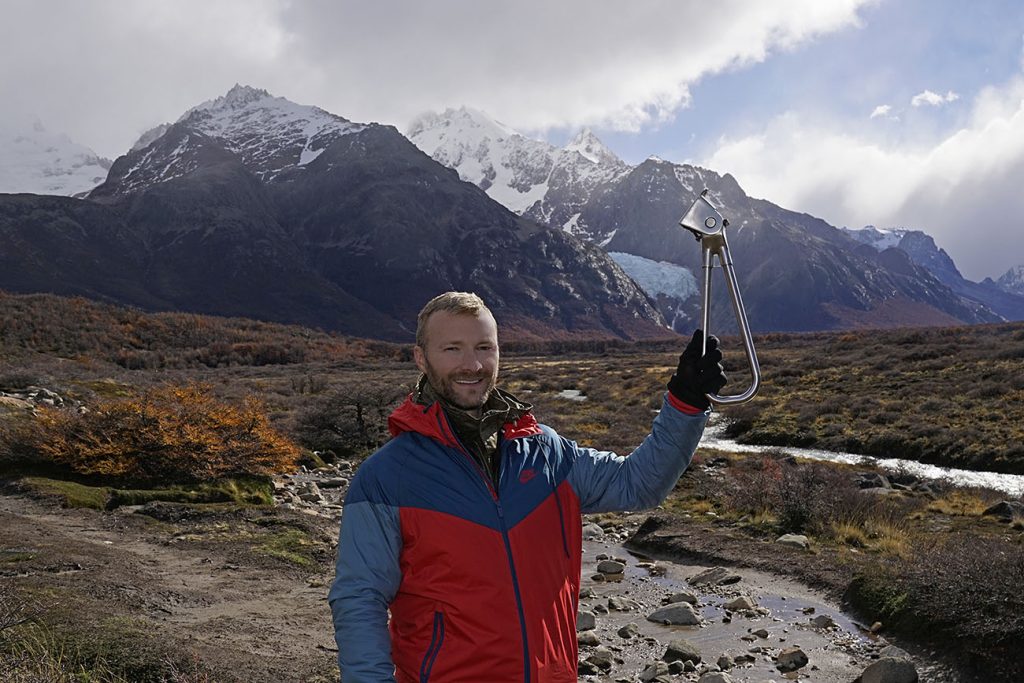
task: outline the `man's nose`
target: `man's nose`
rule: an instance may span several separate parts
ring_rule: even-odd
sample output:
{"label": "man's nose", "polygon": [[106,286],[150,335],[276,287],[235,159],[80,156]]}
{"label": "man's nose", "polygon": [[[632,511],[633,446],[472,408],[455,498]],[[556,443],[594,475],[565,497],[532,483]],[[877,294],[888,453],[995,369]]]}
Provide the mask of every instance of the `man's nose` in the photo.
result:
{"label": "man's nose", "polygon": [[474,351],[470,351],[463,355],[462,362],[462,368],[474,371],[478,371],[482,369],[483,365],[476,352]]}

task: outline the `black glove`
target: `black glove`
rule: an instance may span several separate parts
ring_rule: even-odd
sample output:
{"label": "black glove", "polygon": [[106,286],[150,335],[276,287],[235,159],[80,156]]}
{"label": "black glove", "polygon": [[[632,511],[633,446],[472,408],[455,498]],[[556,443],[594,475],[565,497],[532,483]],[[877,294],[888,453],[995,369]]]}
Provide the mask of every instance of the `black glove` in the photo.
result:
{"label": "black glove", "polygon": [[721,364],[722,354],[718,347],[720,341],[713,334],[708,338],[705,355],[701,356],[701,348],[703,340],[703,331],[699,329],[694,332],[690,341],[680,356],[678,368],[666,387],[677,400],[704,411],[711,406],[706,394],[718,393],[728,381]]}

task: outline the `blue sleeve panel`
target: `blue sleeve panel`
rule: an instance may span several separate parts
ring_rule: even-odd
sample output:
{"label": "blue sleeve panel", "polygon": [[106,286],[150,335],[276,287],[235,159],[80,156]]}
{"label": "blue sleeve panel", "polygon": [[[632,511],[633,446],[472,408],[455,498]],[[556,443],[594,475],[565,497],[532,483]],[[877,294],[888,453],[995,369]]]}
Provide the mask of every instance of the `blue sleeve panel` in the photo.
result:
{"label": "blue sleeve panel", "polygon": [[574,462],[568,478],[580,501],[581,511],[587,513],[628,510],[632,511],[653,508],[662,502],[691,461],[711,411],[690,416],[677,410],[665,398],[661,411],[655,419],[650,433],[633,453],[626,457],[579,446],[574,442],[563,439],[563,448],[567,454],[574,454]]}
{"label": "blue sleeve panel", "polygon": [[394,683],[395,679],[388,622],[388,608],[398,590],[401,580],[399,558],[402,542],[398,507],[391,503],[368,461],[356,474],[346,497],[340,530],[335,579],[328,596],[332,614],[338,651],[338,660],[344,683]]}

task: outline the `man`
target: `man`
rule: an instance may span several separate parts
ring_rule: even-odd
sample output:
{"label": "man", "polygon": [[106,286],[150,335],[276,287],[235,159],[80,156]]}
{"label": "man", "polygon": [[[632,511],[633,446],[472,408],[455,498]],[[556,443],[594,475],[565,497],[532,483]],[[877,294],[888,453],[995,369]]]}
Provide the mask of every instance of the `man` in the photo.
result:
{"label": "man", "polygon": [[651,432],[629,458],[580,446],[534,420],[530,407],[497,387],[499,352],[496,321],[476,294],[450,292],[432,299],[419,314],[414,357],[422,376],[410,397],[390,417],[389,426],[394,438],[359,467],[346,498],[339,542],[336,579],[329,593],[343,683],[423,682],[452,683],[565,683],[577,681],[576,623],[581,567],[581,513],[652,508],[661,502],[690,462],[710,411],[706,393],[716,392],[725,384],[717,338],[709,337],[706,356],[701,357],[701,332],[696,332],[683,354]]}

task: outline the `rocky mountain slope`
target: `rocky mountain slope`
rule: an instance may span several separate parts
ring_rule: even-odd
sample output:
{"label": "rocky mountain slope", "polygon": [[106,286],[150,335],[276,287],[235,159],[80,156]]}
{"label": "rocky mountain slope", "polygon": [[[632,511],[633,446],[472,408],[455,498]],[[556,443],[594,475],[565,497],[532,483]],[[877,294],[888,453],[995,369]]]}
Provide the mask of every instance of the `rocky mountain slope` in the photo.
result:
{"label": "rocky mountain slope", "polygon": [[1007,320],[1024,320],[1024,279],[1018,289],[1013,289],[1013,269],[996,282],[988,278],[979,283],[965,279],[947,253],[936,245],[932,237],[922,231],[901,228],[893,229],[880,229],[873,226],[867,226],[861,229],[847,229],[846,232],[859,241],[870,245],[881,252],[887,249],[898,249],[903,251],[917,264],[924,267],[965,300],[990,309]]}
{"label": "rocky mountain slope", "polygon": [[477,291],[490,302],[507,337],[647,337],[664,335],[666,324],[649,299],[603,251],[562,231],[548,229],[512,213],[419,151],[393,128],[376,124],[357,124],[314,107],[298,105],[253,88],[237,86],[226,95],[193,108],[174,123],[149,131],[129,152],[114,162],[106,181],[83,199],[0,195],[0,289],[82,295],[159,310],[183,310],[305,324],[362,336],[398,340],[410,340],[416,313],[428,297],[450,288]]}
{"label": "rocky mountain slope", "polygon": [[[701,251],[691,235],[678,226],[678,220],[705,186],[731,223],[729,238],[751,327],[758,331],[802,330],[989,322],[1002,318],[980,300],[965,298],[904,252],[878,252],[823,221],[748,197],[733,177],[694,166],[667,162],[653,157],[631,168],[609,153],[581,154],[579,138],[563,149],[528,139],[504,127],[498,132],[482,113],[449,110],[443,114],[422,117],[409,131],[410,139],[438,160],[456,169],[465,180],[474,182],[500,201],[511,189],[520,189],[519,202],[505,204],[517,212],[597,243],[606,250],[679,266],[697,275]],[[696,295],[670,296],[649,293],[680,332],[695,324]],[[723,298],[715,301],[712,317],[716,329],[734,329],[731,305]],[[605,150],[592,134],[584,133],[586,149]],[[484,183],[473,171],[491,168]],[[629,264],[620,260],[634,278],[643,279]],[[529,147],[530,155],[516,153]]]}

